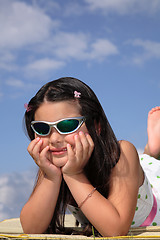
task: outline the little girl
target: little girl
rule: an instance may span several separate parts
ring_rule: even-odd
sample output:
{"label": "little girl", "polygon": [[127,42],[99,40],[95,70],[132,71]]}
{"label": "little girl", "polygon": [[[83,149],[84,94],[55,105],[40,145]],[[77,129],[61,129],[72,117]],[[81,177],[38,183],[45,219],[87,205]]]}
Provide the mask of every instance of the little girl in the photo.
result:
{"label": "little girl", "polygon": [[[77,79],[68,77],[69,78],[63,78],[50,82],[43,86],[29,102],[25,115],[26,128],[31,141],[28,147],[28,151],[39,168],[38,178],[34,189],[28,201],[22,209],[20,218],[24,233],[65,233],[64,222],[64,218],[67,207],[72,210],[84,229],[83,234],[89,226],[93,226],[100,235],[105,236],[111,236],[126,235],[131,225],[136,226],[152,225],[154,223],[160,224],[159,212],[160,204],[160,197],[155,189],[150,186],[148,179],[141,166],[137,152],[135,148],[131,143],[124,141],[118,142],[114,134],[103,110],[94,92],[84,83]],[[148,142],[144,153],[155,155],[159,154],[159,144],[153,154]],[[141,162],[145,163],[147,160],[148,167],[153,166],[152,161],[158,161],[150,157],[145,160],[146,155],[143,155]],[[159,177],[158,181],[155,185],[159,187]],[[160,109],[154,111],[159,112]]]}

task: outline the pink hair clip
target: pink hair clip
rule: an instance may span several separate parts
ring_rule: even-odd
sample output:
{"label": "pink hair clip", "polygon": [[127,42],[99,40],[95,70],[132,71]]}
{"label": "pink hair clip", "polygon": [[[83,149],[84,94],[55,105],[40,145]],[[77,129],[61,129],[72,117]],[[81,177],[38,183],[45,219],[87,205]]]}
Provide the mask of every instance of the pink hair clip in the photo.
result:
{"label": "pink hair clip", "polygon": [[74,91],[74,97],[76,98],[80,98],[81,97],[81,93],[76,91]]}
{"label": "pink hair clip", "polygon": [[27,103],[26,104],[25,102],[24,107],[26,110],[28,112],[33,108],[29,107]]}

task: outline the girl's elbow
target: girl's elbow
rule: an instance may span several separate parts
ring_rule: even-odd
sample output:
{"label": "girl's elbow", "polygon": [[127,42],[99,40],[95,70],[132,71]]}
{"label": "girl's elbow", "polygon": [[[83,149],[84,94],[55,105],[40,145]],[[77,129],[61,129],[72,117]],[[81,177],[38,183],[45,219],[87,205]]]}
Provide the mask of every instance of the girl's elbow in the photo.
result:
{"label": "girl's elbow", "polygon": [[33,221],[26,218],[26,216],[22,211],[20,215],[20,220],[21,226],[23,230],[23,233],[28,234],[41,234],[43,233],[41,229],[40,227],[39,229],[39,227],[35,225]]}
{"label": "girl's elbow", "polygon": [[117,225],[109,228],[110,229],[105,228],[104,231],[101,232],[101,235],[104,237],[114,237],[121,236],[125,236],[127,235],[129,231],[129,227],[120,225],[119,224],[115,224]]}
{"label": "girl's elbow", "polygon": [[120,230],[115,230],[113,231],[109,232],[111,231],[103,233],[102,236],[105,237],[112,237],[125,236],[128,234],[128,231]]}

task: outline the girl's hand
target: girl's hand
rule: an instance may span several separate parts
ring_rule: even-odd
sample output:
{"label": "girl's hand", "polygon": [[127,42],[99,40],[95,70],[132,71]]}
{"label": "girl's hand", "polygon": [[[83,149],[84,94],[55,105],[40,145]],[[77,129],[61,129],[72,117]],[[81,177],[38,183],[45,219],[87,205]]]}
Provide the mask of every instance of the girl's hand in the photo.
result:
{"label": "girl's hand", "polygon": [[81,131],[74,136],[75,142],[75,146],[73,150],[70,144],[67,144],[68,160],[66,164],[62,167],[62,173],[66,175],[75,175],[80,173],[84,171],[83,170],[89,159],[90,158],[94,148],[94,144],[92,139],[90,135],[87,132],[86,134]]}
{"label": "girl's hand", "polygon": [[29,145],[27,149],[29,153],[34,160],[35,162],[41,169],[45,174],[45,177],[51,180],[55,180],[58,176],[60,177],[62,173],[61,174],[61,169],[55,166],[51,161],[49,155],[50,157],[48,150],[49,150],[49,146],[44,147],[44,148],[42,147],[43,141],[42,139],[38,137],[39,138],[35,138]]}

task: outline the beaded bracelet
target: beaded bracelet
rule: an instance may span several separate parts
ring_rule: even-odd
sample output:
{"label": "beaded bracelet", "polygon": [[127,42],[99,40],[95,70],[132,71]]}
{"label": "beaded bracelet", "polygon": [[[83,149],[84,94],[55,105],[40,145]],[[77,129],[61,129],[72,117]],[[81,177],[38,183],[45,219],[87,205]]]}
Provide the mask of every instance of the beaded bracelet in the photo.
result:
{"label": "beaded bracelet", "polygon": [[87,198],[90,198],[95,191],[96,189],[95,187],[87,196],[80,204],[78,207],[81,208],[84,203],[89,199]]}

